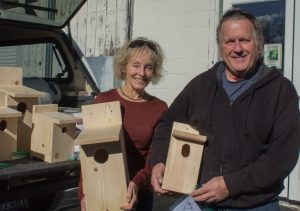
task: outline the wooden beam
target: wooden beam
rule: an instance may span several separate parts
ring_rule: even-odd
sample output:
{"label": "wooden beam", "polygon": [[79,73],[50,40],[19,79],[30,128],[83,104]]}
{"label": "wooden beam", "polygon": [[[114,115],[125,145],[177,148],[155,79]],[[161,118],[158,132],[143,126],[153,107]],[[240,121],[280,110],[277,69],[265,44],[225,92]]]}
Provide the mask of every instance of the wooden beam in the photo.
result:
{"label": "wooden beam", "polygon": [[207,137],[206,136],[194,134],[187,132],[177,130],[173,130],[172,134],[175,138],[184,139],[188,141],[193,141],[201,143],[205,143],[207,141]]}

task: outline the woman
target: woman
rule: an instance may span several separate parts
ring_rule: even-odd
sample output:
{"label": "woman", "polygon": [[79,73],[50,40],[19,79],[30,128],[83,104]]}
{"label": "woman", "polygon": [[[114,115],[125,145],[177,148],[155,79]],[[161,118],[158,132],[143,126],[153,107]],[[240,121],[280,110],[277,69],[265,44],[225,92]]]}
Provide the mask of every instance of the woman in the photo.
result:
{"label": "woman", "polygon": [[[152,210],[152,189],[150,184],[151,170],[149,166],[147,166],[146,161],[148,157],[151,140],[154,129],[163,112],[167,109],[167,104],[161,100],[149,94],[145,91],[146,86],[151,82],[154,84],[158,83],[162,72],[164,56],[160,46],[156,42],[143,38],[139,38],[125,44],[116,55],[114,59],[114,68],[116,77],[124,81],[121,87],[100,94],[95,98],[95,103],[101,103],[113,101],[120,101],[122,113],[125,140],[128,168],[130,181],[128,186],[128,190],[126,200],[121,208],[125,210],[139,210],[143,211]],[[79,196],[82,203],[82,209],[85,203],[82,191],[82,183],[80,180]]]}

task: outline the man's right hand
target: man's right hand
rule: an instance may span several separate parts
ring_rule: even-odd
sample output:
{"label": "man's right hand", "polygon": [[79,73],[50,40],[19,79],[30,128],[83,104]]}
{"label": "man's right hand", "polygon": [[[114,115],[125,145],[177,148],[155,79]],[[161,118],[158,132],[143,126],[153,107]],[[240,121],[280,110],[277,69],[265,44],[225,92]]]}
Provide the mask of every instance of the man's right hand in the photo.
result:
{"label": "man's right hand", "polygon": [[151,183],[156,193],[164,194],[168,193],[168,191],[161,188],[163,177],[165,169],[165,164],[161,163],[157,163],[152,169]]}

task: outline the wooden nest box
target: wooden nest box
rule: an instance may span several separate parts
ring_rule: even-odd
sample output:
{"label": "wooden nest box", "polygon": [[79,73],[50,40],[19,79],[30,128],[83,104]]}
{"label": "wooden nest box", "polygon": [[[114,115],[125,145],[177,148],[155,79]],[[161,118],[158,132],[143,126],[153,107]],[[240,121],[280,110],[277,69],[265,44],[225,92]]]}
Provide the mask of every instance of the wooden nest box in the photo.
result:
{"label": "wooden nest box", "polygon": [[122,127],[122,121],[120,107],[120,103],[117,101],[114,102],[104,103],[82,106],[82,113],[84,130],[79,135],[75,143],[80,145],[80,155],[81,169],[83,181],[83,191],[85,195],[86,206],[88,211],[101,210],[118,211],[125,200],[127,189],[127,168],[125,150],[125,146]]}
{"label": "wooden nest box", "polygon": [[33,129],[31,139],[31,154],[32,156],[43,160],[50,163],[65,161],[73,154],[74,150],[74,144],[76,128],[76,123],[82,119],[65,113],[58,112],[58,104],[48,104],[46,105],[33,105],[33,114],[32,118],[33,124]]}
{"label": "wooden nest box", "polygon": [[22,72],[22,68],[10,67],[0,67],[0,91],[5,97],[1,97],[2,101],[0,104],[6,107],[9,107],[21,112],[23,116],[19,120],[18,125],[17,150],[21,151],[25,151],[30,152],[30,138],[32,130],[32,120],[31,122],[32,114],[32,106],[38,104],[38,98],[44,96],[45,94],[41,92],[35,90],[22,85],[23,83]]}
{"label": "wooden nest box", "polygon": [[0,161],[11,160],[12,158],[12,153],[16,151],[17,151],[17,131],[18,119],[21,115],[21,113],[13,109],[6,107],[0,106]]}
{"label": "wooden nest box", "polygon": [[199,132],[190,126],[182,123],[174,122],[173,125],[170,143],[168,153],[165,172],[162,185],[162,189],[180,193],[189,194],[194,190],[197,183],[198,176],[201,163],[204,144],[206,141],[206,136],[199,135]]}

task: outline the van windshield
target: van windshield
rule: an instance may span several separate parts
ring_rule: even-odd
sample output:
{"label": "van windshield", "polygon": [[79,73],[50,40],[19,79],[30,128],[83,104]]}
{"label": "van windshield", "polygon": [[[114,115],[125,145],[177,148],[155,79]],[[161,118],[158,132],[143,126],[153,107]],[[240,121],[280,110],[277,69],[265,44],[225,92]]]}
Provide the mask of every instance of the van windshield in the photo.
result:
{"label": "van windshield", "polygon": [[0,0],[0,19],[4,19],[15,20],[25,22],[36,23],[50,26],[59,27],[64,27],[67,23],[76,13],[86,0],[28,0],[24,1],[14,0]]}

